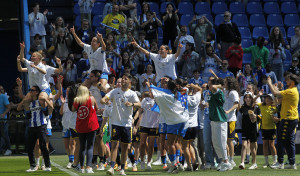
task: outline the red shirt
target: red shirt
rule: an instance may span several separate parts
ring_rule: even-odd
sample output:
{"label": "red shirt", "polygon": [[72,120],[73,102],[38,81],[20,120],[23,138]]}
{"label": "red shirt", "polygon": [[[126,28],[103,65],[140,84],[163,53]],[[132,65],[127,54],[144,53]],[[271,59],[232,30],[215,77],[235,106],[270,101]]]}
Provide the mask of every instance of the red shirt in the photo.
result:
{"label": "red shirt", "polygon": [[[229,64],[228,68],[242,68],[243,55],[243,51],[241,46],[235,47],[237,46],[232,46],[228,48],[225,54],[225,56],[228,60],[228,64]],[[232,53],[230,52],[234,50],[239,52],[235,53]]]}
{"label": "red shirt", "polygon": [[74,101],[73,105],[76,110],[77,108],[77,114],[76,127],[76,131],[79,133],[86,133],[97,130],[99,127],[98,119],[97,118],[96,111],[92,104],[91,98],[90,98],[83,104],[79,104]]}

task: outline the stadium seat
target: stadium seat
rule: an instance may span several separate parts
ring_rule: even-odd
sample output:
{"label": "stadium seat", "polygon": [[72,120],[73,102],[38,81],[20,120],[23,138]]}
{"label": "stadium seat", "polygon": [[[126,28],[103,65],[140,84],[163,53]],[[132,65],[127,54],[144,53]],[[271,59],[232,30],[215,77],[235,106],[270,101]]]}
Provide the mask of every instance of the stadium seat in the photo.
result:
{"label": "stadium seat", "polygon": [[159,14],[160,10],[159,12],[159,7],[158,3],[154,2],[148,2],[148,3],[150,7],[150,11],[152,12],[156,12],[154,13]]}
{"label": "stadium seat", "polygon": [[179,14],[183,14],[181,15],[188,14],[192,15],[194,14],[193,5],[192,3],[186,2],[180,2],[178,5],[178,10]]}
{"label": "stadium seat", "polygon": [[214,22],[213,17],[209,14],[202,14],[200,15],[206,16],[206,17],[212,24]]}
{"label": "stadium seat", "polygon": [[242,38],[241,43],[242,48],[247,48],[253,45],[253,41],[250,39],[243,39]]}
{"label": "stadium seat", "polygon": [[244,39],[251,39],[251,33],[249,28],[247,27],[240,27],[238,28],[241,34],[241,38]]}
{"label": "stadium seat", "polygon": [[266,2],[264,5],[264,13],[269,14],[279,14],[280,12],[279,6],[277,2]]}
{"label": "stadium seat", "polygon": [[281,12],[285,14],[296,14],[298,13],[296,4],[294,3],[296,2],[283,2],[281,5]]}
{"label": "stadium seat", "polygon": [[246,10],[248,14],[262,14],[263,12],[263,10],[260,2],[249,2],[247,5],[247,6]]}
{"label": "stadium seat", "polygon": [[173,6],[174,12],[176,9],[176,7],[174,3],[172,2],[162,2],[160,6],[160,13],[163,14],[166,12],[166,8],[169,3],[171,3]]}
{"label": "stadium seat", "polygon": [[93,17],[93,22],[92,23],[94,27],[99,27],[100,23],[104,20],[103,19],[102,15],[98,15]]}
{"label": "stadium seat", "polygon": [[75,21],[75,27],[79,28],[80,26],[81,28],[81,19],[80,15],[78,16],[76,16]]}
{"label": "stadium seat", "polygon": [[105,4],[100,2],[96,2],[95,4],[94,2],[94,7],[92,9],[92,14],[95,15],[102,15],[103,13],[103,9],[105,5]]}
{"label": "stadium seat", "polygon": [[287,34],[287,38],[290,40],[292,36],[296,35],[295,34],[295,31],[294,30],[295,26],[292,26],[288,28]]}
{"label": "stadium seat", "polygon": [[261,26],[266,26],[266,23],[265,18],[263,14],[252,14],[250,17],[250,24],[252,27]]}
{"label": "stadium seat", "polygon": [[206,2],[197,2],[195,6],[195,13],[199,14],[197,15],[204,14],[210,14],[211,12],[210,5]]}
{"label": "stadium seat", "polygon": [[261,0],[264,2],[277,2],[277,0]]}
{"label": "stadium seat", "polygon": [[284,19],[284,23],[287,27],[299,25],[299,21],[300,22],[298,14],[288,14],[286,15],[285,15]]}
{"label": "stadium seat", "polygon": [[250,2],[261,2],[261,0],[248,0],[248,4]]}
{"label": "stadium seat", "polygon": [[249,25],[247,16],[244,14],[236,14],[234,15],[233,16],[232,21],[236,23],[238,27],[247,26]]}
{"label": "stadium seat", "polygon": [[43,8],[43,6],[52,7],[71,7],[73,2],[73,0],[28,0],[28,4],[30,8],[33,4],[34,3],[39,3],[40,7],[42,6]]}
{"label": "stadium seat", "polygon": [[243,56],[243,64],[251,64],[252,60],[252,54],[250,53],[244,53]]}
{"label": "stadium seat", "polygon": [[281,15],[279,14],[270,14],[269,16],[268,14],[267,21],[267,25],[272,27],[275,26],[283,26],[283,20]]}
{"label": "stadium seat", "polygon": [[[286,35],[287,37],[286,32],[286,31],[284,27],[282,25],[280,28],[279,26],[281,33],[282,31],[283,38],[286,39]],[[270,30],[270,34],[273,29],[273,26]]]}
{"label": "stadium seat", "polygon": [[226,11],[228,10],[227,5],[226,3],[222,2],[215,2],[214,4],[213,2],[212,9],[212,13],[217,15],[218,14],[222,14]]}
{"label": "stadium seat", "polygon": [[47,17],[48,21],[51,21],[56,19],[57,17],[62,16],[64,19],[65,20],[73,19],[74,18],[73,16],[73,12],[72,8],[66,7],[44,7],[40,10],[43,12],[46,8],[48,8],[48,12]]}
{"label": "stadium seat", "polygon": [[106,34],[106,30],[103,28],[98,27],[95,29],[95,33],[96,35],[98,31],[100,33],[100,35],[101,33],[104,38]]}
{"label": "stadium seat", "polygon": [[78,4],[77,2],[74,6],[73,13],[76,15],[80,15],[80,9]]}
{"label": "stadium seat", "polygon": [[160,27],[158,27],[158,39],[163,39],[163,29]]}
{"label": "stadium seat", "polygon": [[290,51],[286,49],[285,52],[286,56],[286,60],[285,58],[284,63],[291,63],[292,61],[292,55]]}
{"label": "stadium seat", "polygon": [[183,15],[182,15],[180,19],[180,25],[184,25],[188,26],[188,23],[193,19],[193,15],[187,14]]}
{"label": "stadium seat", "polygon": [[137,16],[140,16],[142,13],[140,2],[139,4],[138,2],[136,6],[137,10]]}
{"label": "stadium seat", "polygon": [[266,27],[254,27],[253,31],[252,35],[253,33],[253,38],[256,39],[261,36],[262,36],[266,39],[269,39],[269,35],[268,30]]}
{"label": "stadium seat", "polygon": [[215,20],[214,23],[217,27],[218,26],[224,21],[224,14],[219,14],[215,16]]}
{"label": "stadium seat", "polygon": [[233,14],[244,14],[245,12],[245,8],[243,3],[241,2],[234,2],[230,3],[229,7],[229,11]]}

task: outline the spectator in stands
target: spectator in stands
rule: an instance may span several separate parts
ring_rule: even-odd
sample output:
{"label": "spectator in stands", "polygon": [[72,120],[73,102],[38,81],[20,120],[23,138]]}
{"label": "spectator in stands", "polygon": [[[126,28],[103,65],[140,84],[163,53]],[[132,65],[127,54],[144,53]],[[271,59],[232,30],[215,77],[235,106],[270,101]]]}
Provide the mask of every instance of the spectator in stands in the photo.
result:
{"label": "spectator in stands", "polygon": [[114,4],[117,4],[117,0],[107,0],[107,2],[106,2],[104,7],[103,10],[103,17],[104,17],[109,14],[112,13],[112,8]]}
{"label": "spectator in stands", "polygon": [[138,34],[139,30],[139,25],[136,17],[134,18],[127,18],[127,30],[132,32],[134,38],[138,38],[139,34],[138,36],[139,32]]}
{"label": "spectator in stands", "polygon": [[112,68],[113,60],[112,58],[107,58],[106,60],[109,71],[108,75],[113,74],[116,78],[116,73],[114,69]]}
{"label": "spectator in stands", "polygon": [[237,75],[238,82],[240,83],[241,91],[242,92],[246,91],[246,90],[248,86],[249,85],[254,84],[252,85],[256,85],[258,84],[256,79],[256,75],[253,74],[252,68],[250,64],[245,64],[244,68],[244,72],[239,72]]}
{"label": "spectator in stands", "polygon": [[220,78],[225,79],[227,77],[235,77],[233,73],[229,71],[228,70],[228,60],[224,59],[222,62],[222,67],[220,68],[222,68],[218,73],[217,71],[217,76]]}
{"label": "spectator in stands", "polygon": [[80,8],[80,12],[81,20],[86,19],[90,22],[88,23],[91,24],[91,15],[92,9],[96,0],[79,0],[78,3],[78,4]]}
{"label": "spectator in stands", "polygon": [[38,34],[37,33],[34,37],[34,40],[32,44],[31,42],[30,51],[32,54],[33,52],[46,49],[42,43],[42,36]]}
{"label": "spectator in stands", "polygon": [[147,67],[145,73],[143,73],[140,77],[139,81],[140,85],[140,92],[142,93],[146,91],[149,91],[149,89],[146,84],[147,80],[148,81],[151,83],[155,82],[155,74],[153,74],[153,66],[151,64],[147,65]]}
{"label": "spectator in stands", "polygon": [[[271,69],[272,69],[272,65],[269,63],[267,64],[266,65],[266,71],[265,75],[268,77],[270,77],[272,81],[272,84],[276,84],[278,82],[277,79],[278,81],[277,76]],[[282,81],[284,80],[279,80]]]}
{"label": "spectator in stands", "polygon": [[273,27],[273,28],[270,34],[270,46],[271,48],[275,48],[275,42],[277,41],[279,42],[281,47],[285,47],[287,49],[291,48],[289,47],[291,46],[287,43],[285,41],[283,37],[283,35],[279,27],[277,26]]}
{"label": "spectator in stands", "polygon": [[251,64],[253,68],[256,68],[256,64],[255,66],[256,60],[260,60],[262,68],[264,68],[268,62],[269,55],[269,51],[264,45],[265,38],[260,36],[257,40],[257,45],[250,46],[249,48],[243,48],[243,52],[246,53],[251,53],[252,55],[252,62]]}
{"label": "spectator in stands", "polygon": [[[142,47],[149,51],[150,49],[150,45],[149,41],[145,39],[146,33],[144,31],[140,31],[139,36],[138,44]],[[147,66],[147,65],[152,63],[152,61],[147,58],[146,55],[140,52],[139,51],[138,56],[140,59],[140,61],[145,65],[143,66]]]}
{"label": "spectator in stands", "polygon": [[[119,6],[117,5],[113,5],[112,11],[113,12],[105,16],[102,23],[104,23],[104,24],[114,28],[118,30],[119,30],[119,28],[120,24],[125,22],[125,20],[124,16],[119,13]],[[109,30],[108,28],[106,31],[107,34],[111,32],[110,28]]]}
{"label": "spectator in stands", "polygon": [[0,85],[0,138],[3,138],[4,140],[5,145],[4,146],[1,150],[5,151],[4,152],[4,155],[7,156],[12,154],[10,147],[11,147],[10,143],[10,139],[8,133],[8,129],[9,123],[4,119],[7,119],[7,114],[9,113],[10,109],[10,104],[8,100],[8,96],[4,94],[5,91],[2,85]]}
{"label": "spectator in stands", "polygon": [[[119,65],[119,60],[121,57],[119,49],[116,44],[116,43],[113,38],[113,35],[110,34],[108,37],[106,44],[106,58],[110,58],[114,61],[113,62],[111,67],[116,71],[117,71],[118,63]],[[113,42],[110,42],[111,41]]]}
{"label": "spectator in stands", "polygon": [[269,61],[272,65],[271,64],[272,71],[274,71],[279,81],[283,81],[283,62],[286,58],[286,56],[284,48],[282,46],[280,41],[279,40],[275,40],[275,42],[273,44],[273,49],[272,47],[269,51]]}
{"label": "spectator in stands", "polygon": [[182,47],[181,52],[179,56],[181,57],[184,51],[185,51],[186,43],[188,43],[188,42],[193,44],[195,46],[194,38],[192,36],[187,34],[187,27],[185,25],[181,25],[180,30],[180,32],[176,39],[174,43],[175,46],[178,46],[179,43],[183,45],[183,49]]}
{"label": "spectator in stands", "polygon": [[139,18],[139,19],[140,24],[142,24],[146,22],[147,20],[148,22],[147,17],[147,13],[150,12],[150,6],[147,2],[143,2],[142,7],[142,13]]}
{"label": "spectator in stands", "polygon": [[[52,22],[51,25],[51,34],[53,38],[54,36],[58,35],[59,29],[63,28],[64,29],[68,27],[68,24],[66,27],[64,24],[64,19],[61,17],[57,17],[54,24]],[[68,30],[67,28],[66,30]]]}
{"label": "spectator in stands", "polygon": [[48,9],[47,9],[42,13],[39,12],[39,5],[38,3],[34,3],[32,7],[33,8],[33,12],[28,15],[30,27],[30,42],[33,43],[34,37],[37,33],[38,34],[41,36],[42,36],[42,44],[46,49],[46,42],[45,38],[46,34],[45,25],[48,23],[46,15],[47,15],[48,11]]}
{"label": "spectator in stands", "polygon": [[300,75],[300,70],[298,66],[299,62],[299,59],[297,57],[293,57],[292,61],[292,65],[291,66],[288,70],[288,72],[292,73],[298,76]]}
{"label": "spectator in stands", "polygon": [[[84,19],[81,23],[81,28],[79,28],[76,32],[76,34],[83,43],[91,43],[93,37],[95,36],[91,28],[90,29],[90,24],[88,20]],[[77,44],[78,43],[74,40],[73,39],[72,46],[72,50],[75,56],[75,59],[80,59],[82,54],[83,48]]]}
{"label": "spectator in stands", "polygon": [[121,74],[122,76],[125,69],[125,66],[128,66],[129,70],[130,68],[129,72],[130,74],[130,71],[134,69],[134,66],[132,61],[131,60],[130,55],[128,51],[124,51],[121,53],[121,57],[119,61],[118,67],[118,71],[117,71],[120,77]]}
{"label": "spectator in stands", "polygon": [[200,60],[199,55],[196,51],[195,53],[195,48],[193,43],[188,42],[187,44],[186,42],[186,49],[183,54],[179,61],[179,65],[183,65],[182,69],[181,74],[182,77],[186,77],[189,79],[193,77],[193,75],[192,71],[197,69],[200,68]]}
{"label": "spectator in stands", "polygon": [[220,51],[220,57],[223,59],[225,59],[225,54],[227,50],[232,44],[232,43],[237,37],[241,38],[241,35],[236,24],[237,23],[232,22],[231,19],[231,12],[227,11],[225,12],[224,13],[224,22],[219,25],[217,29],[217,33],[216,37],[217,37],[218,48]]}
{"label": "spectator in stands", "polygon": [[120,11],[122,11],[126,14],[125,15],[130,17],[133,18],[137,17],[137,13],[136,4],[134,1],[136,0],[120,0]]}
{"label": "spectator in stands", "polygon": [[237,72],[242,69],[243,55],[243,50],[241,46],[241,40],[240,38],[236,38],[236,40],[234,41],[232,46],[228,48],[225,54],[225,56],[228,60],[229,64],[228,66],[228,70],[232,72],[235,77],[237,73]]}
{"label": "spectator in stands", "polygon": [[131,46],[131,42],[133,38],[133,34],[132,31],[127,31],[127,40],[123,41],[120,45],[120,48],[121,52],[125,50],[129,50],[130,46]]}
{"label": "spectator in stands", "polygon": [[58,35],[54,36],[53,40],[53,44],[52,44],[55,48],[55,56],[59,58],[63,61],[65,61],[69,54],[70,49],[73,39],[73,37],[69,31],[70,30],[66,30],[66,31],[62,28],[60,29],[59,30]]}
{"label": "spectator in stands", "polygon": [[89,62],[88,55],[84,50],[82,53],[83,57],[84,58],[82,58],[78,61],[76,65],[77,69],[77,73],[78,79],[80,79],[84,78],[87,73],[88,69],[89,71],[90,66]]}
{"label": "spectator in stands", "polygon": [[294,32],[295,30],[295,35],[291,37],[291,46],[293,57],[298,57],[300,54],[300,25],[299,25],[295,27]]}
{"label": "spectator in stands", "polygon": [[203,72],[202,73],[202,78],[205,83],[208,82],[208,78],[213,75],[210,73],[210,69],[211,70],[216,73],[217,71],[217,69],[220,63],[222,63],[222,61],[217,55],[214,51],[213,47],[210,45],[206,45],[206,56],[202,58],[202,64],[201,62]]}
{"label": "spectator in stands", "polygon": [[148,11],[146,15],[146,19],[148,20],[141,24],[141,28],[146,32],[146,40],[151,41],[156,40],[154,41],[158,41],[158,27],[160,27],[162,26],[162,22],[158,19],[155,12],[152,12]]}
{"label": "spectator in stands", "polygon": [[171,44],[172,52],[175,53],[175,48],[177,47],[173,44],[175,44],[175,40],[178,34],[177,26],[179,19],[178,15],[177,14],[178,10],[174,11],[174,8],[172,3],[169,3],[166,7],[166,13],[162,15],[164,16],[162,18],[164,22],[163,31],[163,45],[168,45],[170,40],[171,42]]}
{"label": "spectator in stands", "polygon": [[123,24],[120,24],[119,29],[120,34],[117,36],[117,40],[119,44],[119,45],[123,43],[125,41],[127,41],[127,27],[125,23],[121,23]]}
{"label": "spectator in stands", "polygon": [[69,82],[76,82],[77,80],[77,68],[75,64],[74,65],[74,60],[69,58],[68,58],[64,64],[63,65],[63,69],[64,81]]}
{"label": "spectator in stands", "polygon": [[[202,58],[205,54],[205,47],[206,43],[205,43],[208,33],[212,31],[213,25],[204,15],[202,16],[198,16],[194,15],[193,19],[189,22],[189,27],[191,35],[194,37],[196,48],[196,52],[198,52]],[[197,24],[194,24],[194,23],[197,19]]]}
{"label": "spectator in stands", "polygon": [[258,81],[258,82],[257,86],[260,87],[261,87],[262,83],[262,78],[266,73],[265,67],[264,69],[262,66],[262,61],[259,59],[258,58],[255,62],[256,67],[253,69],[253,72],[256,77],[256,78]]}

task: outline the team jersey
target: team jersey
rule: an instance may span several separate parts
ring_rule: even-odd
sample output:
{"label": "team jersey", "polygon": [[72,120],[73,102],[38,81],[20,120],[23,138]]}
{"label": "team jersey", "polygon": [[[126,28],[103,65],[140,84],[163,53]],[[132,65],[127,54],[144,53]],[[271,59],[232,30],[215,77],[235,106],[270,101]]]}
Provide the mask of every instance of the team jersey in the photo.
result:
{"label": "team jersey", "polygon": [[143,110],[143,115],[142,119],[140,123],[140,126],[150,128],[157,128],[159,123],[159,113],[156,112],[151,110],[152,108],[155,103],[154,99],[152,99],[148,97],[147,97],[143,99],[141,103],[141,107]]}
{"label": "team jersey", "polygon": [[214,71],[215,73],[217,72],[217,68],[218,66],[216,61],[215,58],[207,56],[206,56],[204,65],[204,69],[202,74],[202,78],[204,82],[208,82],[208,78],[212,75],[209,71],[210,69]]}
{"label": "team jersey", "polygon": [[43,125],[47,125],[47,122],[48,116],[45,116],[42,110],[41,103],[40,105],[39,100],[36,100],[31,102],[29,107],[31,112],[31,117],[29,125],[31,127],[38,127]]}
{"label": "team jersey", "polygon": [[209,117],[211,121],[223,122],[227,122],[227,117],[223,108],[224,102],[225,102],[224,93],[219,89],[214,93],[210,93],[207,98],[209,103]]}
{"label": "team jersey", "polygon": [[287,90],[280,91],[280,93],[282,96],[282,104],[280,114],[281,119],[288,120],[294,120],[299,118],[298,111],[299,95],[299,91],[298,93],[297,87],[292,87],[294,88],[285,89]]}
{"label": "team jersey", "polygon": [[100,70],[104,73],[109,73],[109,70],[107,66],[105,52],[104,50],[103,52],[101,47],[100,47],[95,51],[94,52],[91,46],[92,45],[84,44],[84,50],[88,55],[90,65],[90,69],[89,72],[93,70]]}
{"label": "team jersey", "polygon": [[76,125],[76,121],[77,113],[75,112],[73,112],[69,109],[68,104],[68,99],[66,99],[64,104],[62,105],[63,107],[62,125],[65,129],[69,129],[70,128],[75,129]]}
{"label": "team jersey", "polygon": [[[32,64],[34,64],[33,62],[26,60],[25,59],[25,64],[27,68],[28,72],[28,76],[29,82],[30,87],[37,86],[41,89],[40,90],[46,89],[49,88],[49,85],[46,79],[46,74],[43,74],[39,72],[36,68],[31,67]],[[46,69],[45,65],[40,62],[37,66],[38,67],[46,71]]]}
{"label": "team jersey", "polygon": [[[203,102],[204,100],[203,104],[204,102],[207,103],[209,101],[211,92],[209,90],[205,90],[203,92],[203,96],[204,99]],[[204,115],[208,115],[209,113],[209,109],[210,108],[206,107],[204,109]]]}
{"label": "team jersey", "polygon": [[276,125],[275,123],[272,119],[273,115],[275,115],[277,112],[277,110],[276,106],[270,106],[261,104],[263,103],[259,103],[257,104],[260,109],[262,117],[262,120],[261,129],[268,130],[272,129],[276,129]]}
{"label": "team jersey", "polygon": [[188,108],[189,114],[188,127],[197,127],[198,125],[198,109],[200,108],[198,108],[201,101],[201,94],[202,93],[198,92],[196,94],[189,96],[188,97]]}
{"label": "team jersey", "polygon": [[227,70],[228,71],[224,72],[222,70],[218,72],[217,75],[219,78],[225,79],[227,77],[234,77],[233,73]]}
{"label": "team jersey", "polygon": [[[232,108],[232,105],[233,107],[236,102],[238,105],[239,101],[239,96],[237,91],[235,90],[233,90],[228,93],[228,90],[225,90],[225,94],[224,92],[225,97],[224,110],[227,111]],[[228,118],[228,122],[235,121],[237,121],[236,114],[236,109],[232,111],[228,114],[227,115]]]}
{"label": "team jersey", "polygon": [[194,77],[189,80],[189,84],[193,83],[194,84],[200,84],[198,85],[202,86],[204,82],[201,78],[200,76],[198,79],[195,79]]}

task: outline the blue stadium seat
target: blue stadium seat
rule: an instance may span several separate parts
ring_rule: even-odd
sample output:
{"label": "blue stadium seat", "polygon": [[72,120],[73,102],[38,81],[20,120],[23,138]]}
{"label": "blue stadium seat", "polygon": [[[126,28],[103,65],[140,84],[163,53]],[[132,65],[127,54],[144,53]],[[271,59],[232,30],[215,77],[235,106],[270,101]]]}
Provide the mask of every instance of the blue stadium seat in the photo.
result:
{"label": "blue stadium seat", "polygon": [[94,27],[99,27],[100,24],[103,20],[103,16],[101,15],[97,15],[93,17],[93,22],[92,23]]}
{"label": "blue stadium seat", "polygon": [[155,2],[148,2],[148,3],[150,7],[150,11],[155,12],[157,14],[159,14],[160,10],[159,12],[159,5]]}
{"label": "blue stadium seat", "polygon": [[233,15],[232,21],[236,23],[238,27],[247,26],[249,26],[248,19],[246,15],[244,14],[237,14]]}
{"label": "blue stadium seat", "polygon": [[248,0],[248,4],[250,2],[261,2],[261,0]]}
{"label": "blue stadium seat", "polygon": [[178,5],[178,10],[179,14],[183,14],[181,15],[188,14],[193,15],[194,13],[193,4],[188,2],[180,2]]}
{"label": "blue stadium seat", "polygon": [[160,6],[160,13],[162,14],[166,12],[166,8],[169,3],[171,3],[173,6],[174,12],[176,9],[176,7],[174,3],[172,2],[162,2]]}
{"label": "blue stadium seat", "polygon": [[[286,35],[287,37],[286,32],[286,31],[284,27],[282,25],[280,28],[279,26],[281,33],[282,31],[283,38],[286,39]],[[270,30],[270,34],[271,32],[273,28],[273,26]]]}
{"label": "blue stadium seat", "polygon": [[200,15],[206,16],[206,17],[212,24],[214,22],[213,17],[209,14],[202,14]]}
{"label": "blue stadium seat", "polygon": [[285,15],[284,19],[284,23],[287,27],[299,25],[299,21],[300,22],[298,14],[288,14],[286,15]]}
{"label": "blue stadium seat", "polygon": [[217,27],[218,26],[224,21],[224,14],[219,14],[215,16],[215,20],[214,23]]}
{"label": "blue stadium seat", "polygon": [[106,30],[103,28],[98,27],[95,29],[95,33],[96,35],[98,31],[100,33],[100,35],[101,33],[104,38],[106,34]]}
{"label": "blue stadium seat", "polygon": [[80,15],[80,8],[77,2],[74,6],[73,13],[76,15]]}
{"label": "blue stadium seat", "polygon": [[140,2],[139,4],[138,2],[136,7],[137,9],[137,16],[140,16],[142,13]]}
{"label": "blue stadium seat", "polygon": [[197,2],[195,6],[195,13],[199,14],[197,15],[202,14],[210,14],[211,12],[210,5],[206,2]]}
{"label": "blue stadium seat", "polygon": [[253,31],[252,35],[253,33],[253,38],[256,39],[261,36],[262,36],[266,39],[269,39],[269,35],[268,30],[266,27],[254,27]]}
{"label": "blue stadium seat", "polygon": [[263,14],[252,14],[250,17],[250,24],[252,27],[261,26],[266,26],[266,23],[265,18]]}
{"label": "blue stadium seat", "polygon": [[[72,21],[74,17],[73,16],[73,12],[72,8],[66,7],[47,7],[48,8],[48,12],[47,17],[48,21],[50,21],[54,20],[58,17],[61,16],[66,20],[72,19]],[[43,7],[41,10],[42,13],[46,8],[46,7]]]}
{"label": "blue stadium seat", "polygon": [[261,14],[263,13],[263,9],[260,2],[249,2],[247,5],[247,6],[246,10],[248,14]]}
{"label": "blue stadium seat", "polygon": [[251,33],[249,28],[247,27],[240,27],[238,28],[241,34],[241,38],[244,39],[251,39]]}
{"label": "blue stadium seat", "polygon": [[264,13],[269,14],[279,14],[280,12],[279,6],[277,2],[266,2],[264,5]]}
{"label": "blue stadium seat", "polygon": [[294,32],[295,26],[292,26],[288,28],[287,34],[287,38],[290,40],[292,36],[296,35],[295,34],[295,30]]}
{"label": "blue stadium seat", "polygon": [[281,15],[279,14],[270,14],[269,16],[268,14],[267,21],[267,25],[272,27],[275,26],[283,26],[283,20]]}
{"label": "blue stadium seat", "polygon": [[215,2],[214,4],[213,2],[212,9],[212,13],[215,14],[222,14],[226,11],[228,10],[227,5],[226,3],[222,2]]}
{"label": "blue stadium seat", "polygon": [[296,2],[283,2],[281,5],[281,12],[285,14],[292,14],[290,13],[296,14],[298,13],[296,4],[294,3]]}
{"label": "blue stadium seat", "polygon": [[290,51],[286,49],[285,52],[286,56],[286,60],[285,58],[284,63],[290,63],[291,65],[292,61],[292,55]]}
{"label": "blue stadium seat", "polygon": [[243,3],[241,2],[234,2],[230,3],[229,7],[229,11],[233,14],[241,14],[245,13],[245,8]]}
{"label": "blue stadium seat", "polygon": [[81,28],[81,19],[80,15],[78,16],[76,16],[75,21],[75,27],[79,28],[80,26]]}
{"label": "blue stadium seat", "polygon": [[187,14],[183,15],[182,15],[180,19],[180,25],[184,25],[188,26],[188,23],[193,19],[193,15]]}
{"label": "blue stadium seat", "polygon": [[103,13],[103,9],[105,5],[105,4],[100,2],[96,2],[95,4],[94,2],[94,7],[92,9],[92,14],[95,15],[102,15]]}
{"label": "blue stadium seat", "polygon": [[263,0],[263,2],[277,2],[277,0]]}
{"label": "blue stadium seat", "polygon": [[253,41],[250,39],[243,39],[242,38],[241,43],[242,48],[247,48],[253,45]]}
{"label": "blue stadium seat", "polygon": [[163,39],[163,29],[160,27],[158,27],[158,39]]}
{"label": "blue stadium seat", "polygon": [[243,56],[243,64],[251,64],[252,60],[252,54],[250,53],[244,53]]}

